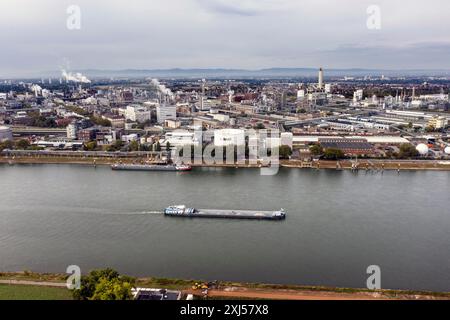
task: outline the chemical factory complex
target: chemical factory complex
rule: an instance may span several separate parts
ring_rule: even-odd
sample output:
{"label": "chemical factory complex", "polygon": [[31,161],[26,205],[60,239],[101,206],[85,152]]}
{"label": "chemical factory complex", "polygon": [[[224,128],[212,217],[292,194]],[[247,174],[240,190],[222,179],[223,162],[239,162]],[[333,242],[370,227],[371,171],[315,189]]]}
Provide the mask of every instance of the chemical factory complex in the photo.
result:
{"label": "chemical factory complex", "polygon": [[300,162],[305,166],[320,160],[338,161],[348,159],[407,160],[434,160],[444,164],[450,159],[449,134],[450,78],[425,76],[333,76],[327,77],[326,70],[317,68],[317,77],[245,77],[234,79],[228,77],[157,79],[151,77],[114,79],[91,78],[78,73],[63,72],[60,78],[25,80],[1,80],[0,85],[0,137],[2,158],[71,155],[130,158],[132,162],[152,161],[163,165],[180,155],[180,149],[225,149],[231,147],[244,150],[243,156],[233,157],[233,161],[244,161],[254,154],[257,162],[264,159],[263,152],[276,148],[281,159],[288,163]]}

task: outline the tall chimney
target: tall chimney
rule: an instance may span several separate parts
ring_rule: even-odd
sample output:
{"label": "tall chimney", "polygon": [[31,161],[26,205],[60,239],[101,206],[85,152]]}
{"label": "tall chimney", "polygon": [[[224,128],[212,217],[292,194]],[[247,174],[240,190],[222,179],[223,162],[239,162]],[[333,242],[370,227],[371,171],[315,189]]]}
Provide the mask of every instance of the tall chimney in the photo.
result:
{"label": "tall chimney", "polygon": [[323,89],[323,68],[320,68],[319,71],[318,86],[319,89]]}

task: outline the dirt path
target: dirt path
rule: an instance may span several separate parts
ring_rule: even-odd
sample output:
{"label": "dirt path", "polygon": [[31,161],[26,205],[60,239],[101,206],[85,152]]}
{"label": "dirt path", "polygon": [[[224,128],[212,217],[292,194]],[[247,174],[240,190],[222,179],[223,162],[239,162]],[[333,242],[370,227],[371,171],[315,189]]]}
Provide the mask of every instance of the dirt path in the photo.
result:
{"label": "dirt path", "polygon": [[[283,290],[261,290],[243,289],[231,290],[224,289],[226,290],[211,290],[207,293],[209,297],[220,297],[239,298],[258,299],[281,300],[373,300],[388,299],[377,293],[344,293],[322,292],[305,291]],[[200,291],[188,290],[184,293],[189,294],[199,295]]]}
{"label": "dirt path", "polygon": [[[439,299],[450,300],[449,296],[437,296],[422,294],[418,295],[410,294],[399,294],[395,296],[387,295],[383,293],[371,292],[366,292],[344,293],[328,291],[295,290],[279,289],[254,289],[242,287],[229,287],[219,290],[209,290],[208,297],[215,297],[245,299],[289,300],[393,300],[397,299],[402,300],[435,300]],[[40,286],[66,288],[66,282],[37,281],[27,280],[1,279],[0,284],[13,285],[19,285]],[[181,291],[185,294],[202,295],[201,291],[197,290],[188,289]]]}

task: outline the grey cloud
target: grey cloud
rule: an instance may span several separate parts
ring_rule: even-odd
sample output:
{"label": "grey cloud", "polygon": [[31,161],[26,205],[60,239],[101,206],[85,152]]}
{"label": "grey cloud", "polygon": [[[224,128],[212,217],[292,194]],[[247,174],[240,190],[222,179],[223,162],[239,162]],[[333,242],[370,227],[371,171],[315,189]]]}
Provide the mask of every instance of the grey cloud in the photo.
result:
{"label": "grey cloud", "polygon": [[[13,75],[46,70],[58,69],[63,58],[69,59],[73,69],[103,68],[107,69],[134,68],[206,68],[213,67],[236,68],[302,67],[325,66],[336,68],[364,67],[369,68],[414,68],[419,67],[440,68],[450,68],[448,57],[450,20],[442,18],[450,7],[450,1],[432,0],[409,0],[408,10],[398,1],[378,0],[382,9],[382,29],[378,31],[368,30],[366,26],[366,7],[374,2],[370,0],[135,0],[123,0],[0,0],[0,44],[0,78]],[[82,29],[78,31],[68,31],[65,26],[67,5],[78,2],[82,11]]]}
{"label": "grey cloud", "polygon": [[209,11],[214,13],[230,15],[247,16],[253,16],[258,14],[260,10],[245,8],[236,4],[231,4],[221,0],[196,0],[203,8]]}

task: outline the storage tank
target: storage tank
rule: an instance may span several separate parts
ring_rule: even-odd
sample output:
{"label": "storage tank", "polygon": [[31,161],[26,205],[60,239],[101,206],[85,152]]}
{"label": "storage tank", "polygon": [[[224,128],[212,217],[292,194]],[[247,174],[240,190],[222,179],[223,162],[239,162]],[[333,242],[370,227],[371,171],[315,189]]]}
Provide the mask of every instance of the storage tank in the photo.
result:
{"label": "storage tank", "polygon": [[447,146],[444,150],[444,152],[448,155],[450,155],[450,146]]}
{"label": "storage tank", "polygon": [[427,145],[422,143],[422,144],[417,145],[416,150],[418,151],[420,155],[424,155],[428,154],[429,148]]}

